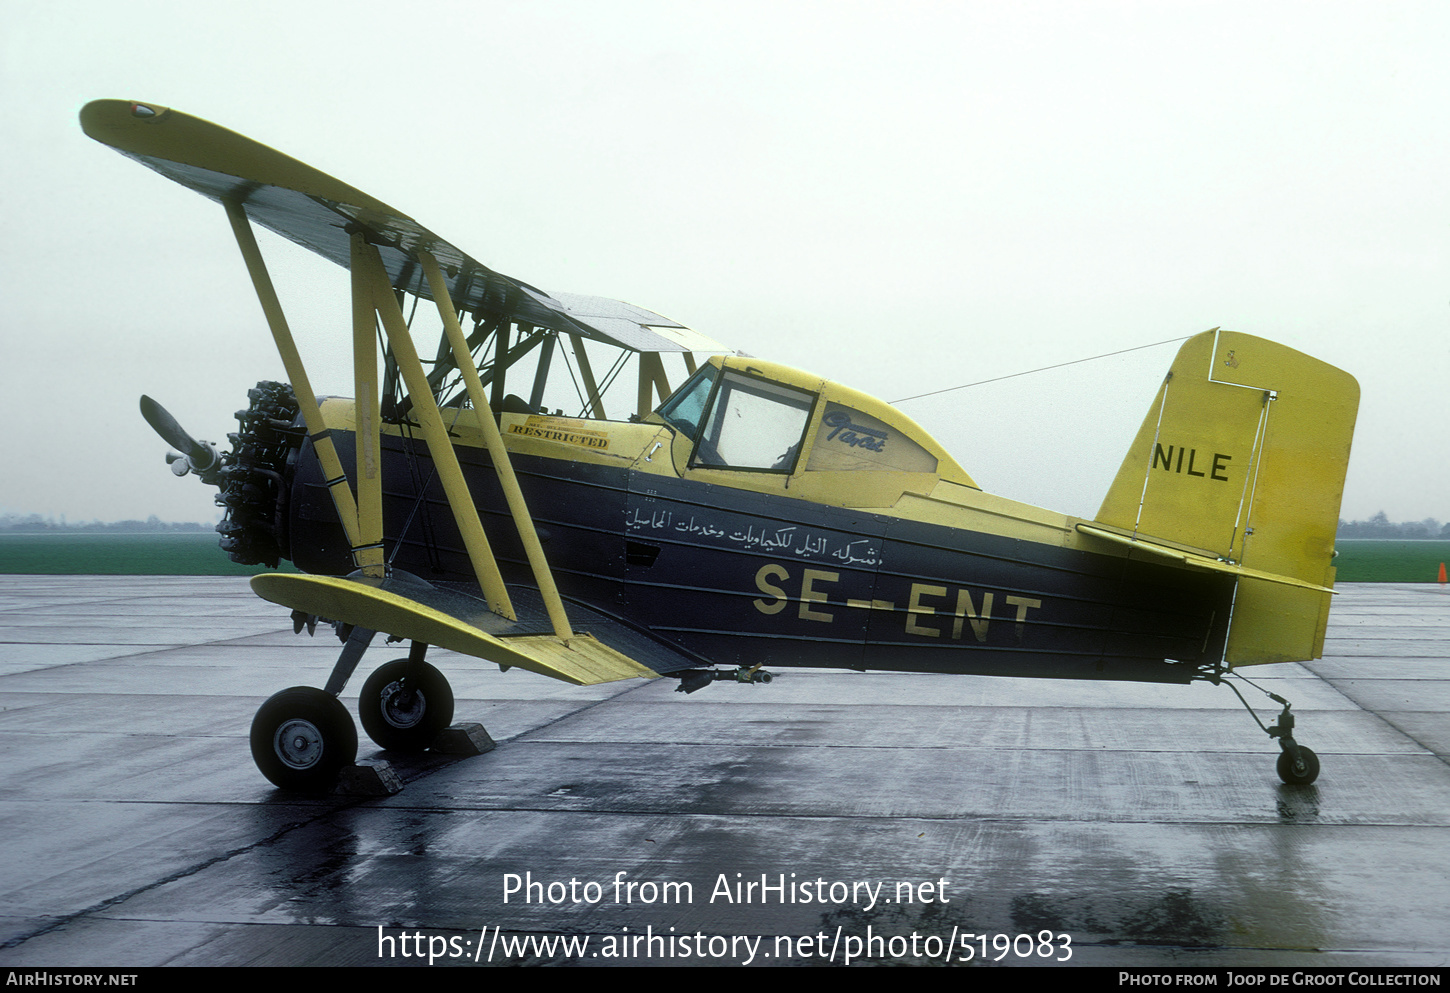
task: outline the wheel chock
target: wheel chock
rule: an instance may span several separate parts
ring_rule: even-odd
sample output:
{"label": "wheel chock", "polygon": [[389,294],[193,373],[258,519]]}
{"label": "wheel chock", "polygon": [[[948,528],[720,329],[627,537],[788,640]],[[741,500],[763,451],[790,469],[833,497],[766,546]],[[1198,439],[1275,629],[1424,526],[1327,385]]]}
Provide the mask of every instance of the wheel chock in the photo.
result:
{"label": "wheel chock", "polygon": [[442,730],[433,741],[430,747],[432,751],[444,754],[466,756],[483,754],[494,749],[496,744],[482,724],[469,722],[454,724]]}
{"label": "wheel chock", "polygon": [[388,796],[400,792],[404,787],[403,781],[387,760],[365,760],[341,769],[336,792],[344,794],[358,796]]}

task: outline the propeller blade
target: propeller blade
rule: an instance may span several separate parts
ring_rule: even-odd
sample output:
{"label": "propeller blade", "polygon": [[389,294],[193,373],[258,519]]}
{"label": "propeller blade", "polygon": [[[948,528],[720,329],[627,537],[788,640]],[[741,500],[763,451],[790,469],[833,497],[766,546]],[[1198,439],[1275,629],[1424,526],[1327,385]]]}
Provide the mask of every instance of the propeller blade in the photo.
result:
{"label": "propeller blade", "polygon": [[168,443],[183,454],[190,470],[200,474],[207,472],[215,466],[218,456],[215,448],[192,437],[166,409],[147,395],[142,395],[140,399],[140,411],[147,423]]}
{"label": "propeller blade", "polygon": [[142,395],[140,399],[140,410],[143,417],[156,432],[175,449],[190,457],[204,456],[205,449],[200,442],[190,436],[167,410],[147,395]]}

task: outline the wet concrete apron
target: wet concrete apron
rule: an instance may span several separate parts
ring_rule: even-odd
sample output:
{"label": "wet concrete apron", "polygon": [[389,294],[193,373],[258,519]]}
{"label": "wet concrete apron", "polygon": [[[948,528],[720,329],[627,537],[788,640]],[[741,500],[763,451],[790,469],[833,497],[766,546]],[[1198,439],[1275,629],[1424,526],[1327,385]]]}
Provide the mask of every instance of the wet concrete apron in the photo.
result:
{"label": "wet concrete apron", "polygon": [[[594,964],[808,964],[856,961],[1103,965],[1446,965],[1450,949],[1450,589],[1429,585],[1349,585],[1335,601],[1324,661],[1250,670],[1255,682],[1293,701],[1299,740],[1320,754],[1324,770],[1314,786],[1284,786],[1273,772],[1277,750],[1226,688],[795,671],[766,686],[715,685],[686,698],[667,680],[577,688],[438,651],[429,655],[454,684],[458,719],[485,723],[500,747],[469,759],[386,755],[363,739],[359,757],[389,758],[408,786],[388,799],[298,797],[273,789],[252,766],[246,736],[256,706],[283,686],[323,683],[339,648],[332,636],[292,636],[287,615],[232,579],[0,576],[0,965],[441,964],[562,960]],[[373,647],[343,698],[353,708],[364,673],[406,650]],[[1266,723],[1278,707],[1244,687]]]}

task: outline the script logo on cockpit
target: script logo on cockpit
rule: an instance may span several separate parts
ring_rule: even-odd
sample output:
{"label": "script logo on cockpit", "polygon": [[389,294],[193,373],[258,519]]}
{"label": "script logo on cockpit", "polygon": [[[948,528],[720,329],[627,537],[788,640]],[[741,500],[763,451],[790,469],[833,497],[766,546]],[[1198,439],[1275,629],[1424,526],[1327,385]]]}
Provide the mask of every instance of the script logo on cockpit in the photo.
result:
{"label": "script logo on cockpit", "polygon": [[863,448],[877,452],[884,452],[888,438],[888,433],[853,423],[845,412],[837,410],[826,413],[822,420],[823,426],[831,430],[825,440],[829,441],[834,440],[849,446]]}

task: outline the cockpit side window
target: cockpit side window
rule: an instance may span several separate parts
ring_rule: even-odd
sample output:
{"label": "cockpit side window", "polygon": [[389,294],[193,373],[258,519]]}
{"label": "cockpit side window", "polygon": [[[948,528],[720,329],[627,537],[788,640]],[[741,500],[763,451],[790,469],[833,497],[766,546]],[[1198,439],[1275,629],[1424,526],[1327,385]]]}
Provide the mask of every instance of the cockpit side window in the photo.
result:
{"label": "cockpit side window", "polygon": [[724,468],[789,474],[794,470],[816,394],[726,369],[722,377],[690,464],[694,467]]}
{"label": "cockpit side window", "polygon": [[714,365],[705,365],[658,409],[659,414],[672,426],[691,439],[697,435],[702,416],[718,371]]}
{"label": "cockpit side window", "polygon": [[939,468],[936,457],[904,433],[860,410],[832,401],[827,401],[807,467],[808,471],[890,470],[917,473],[934,473]]}

